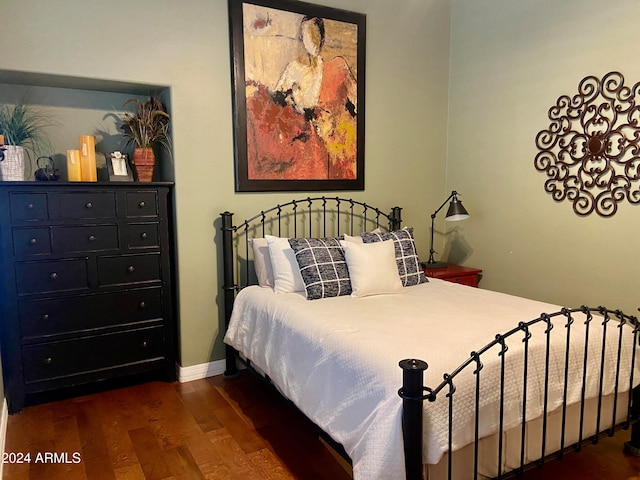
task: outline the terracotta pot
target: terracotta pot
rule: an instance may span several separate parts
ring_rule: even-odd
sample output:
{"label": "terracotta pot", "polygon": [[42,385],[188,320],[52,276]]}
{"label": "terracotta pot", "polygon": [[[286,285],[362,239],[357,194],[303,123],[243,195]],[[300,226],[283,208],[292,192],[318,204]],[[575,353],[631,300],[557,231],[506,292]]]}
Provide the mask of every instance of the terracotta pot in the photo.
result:
{"label": "terracotta pot", "polygon": [[151,182],[152,180],[155,163],[155,156],[153,150],[150,148],[135,148],[134,151],[133,161],[139,182]]}

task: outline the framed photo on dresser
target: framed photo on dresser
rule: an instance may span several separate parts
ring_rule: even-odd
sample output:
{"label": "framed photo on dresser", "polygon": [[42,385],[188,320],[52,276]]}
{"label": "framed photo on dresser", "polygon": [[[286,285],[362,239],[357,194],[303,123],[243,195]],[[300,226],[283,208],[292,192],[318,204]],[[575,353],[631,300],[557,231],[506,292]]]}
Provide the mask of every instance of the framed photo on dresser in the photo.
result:
{"label": "framed photo on dresser", "polygon": [[106,163],[109,177],[109,181],[124,181],[133,182],[133,177],[132,170],[128,162],[127,155],[120,152],[115,152],[106,158]]}

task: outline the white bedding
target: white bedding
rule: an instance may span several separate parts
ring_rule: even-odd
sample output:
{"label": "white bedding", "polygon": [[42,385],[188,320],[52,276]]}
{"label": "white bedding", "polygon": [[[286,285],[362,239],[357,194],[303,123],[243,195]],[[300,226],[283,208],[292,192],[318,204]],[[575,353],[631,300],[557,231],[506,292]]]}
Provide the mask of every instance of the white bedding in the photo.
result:
{"label": "white bedding", "polygon": [[[430,367],[425,373],[425,385],[435,387],[442,379],[443,373],[452,371],[474,351],[490,342],[496,334],[508,331],[520,321],[532,320],[544,312],[550,313],[559,310],[557,306],[430,278],[429,283],[406,288],[400,293],[359,298],[341,297],[307,301],[302,293],[276,294],[270,289],[254,286],[243,289],[237,296],[225,341],[241,352],[270,377],[277,387],[313,421],[344,446],[353,463],[353,472],[355,480],[404,479],[404,460],[401,429],[401,400],[397,393],[403,376],[397,362],[408,357],[426,360]],[[436,464],[447,450],[446,399],[443,392],[435,403],[425,402],[424,463]],[[473,441],[473,391],[466,395],[465,384],[476,382],[471,374],[458,380],[454,424],[454,451]],[[544,338],[539,327],[531,341],[527,403],[527,420],[543,413],[543,385],[533,380],[534,373],[544,373]],[[483,357],[481,408],[481,438],[498,430],[498,416],[490,413],[498,398],[498,380],[489,378],[499,363],[499,356],[492,355],[496,364]],[[509,342],[507,381],[514,399],[505,413],[505,429],[521,422],[517,379],[522,377],[521,334]],[[559,377],[550,389],[549,412],[561,403],[565,337],[564,318],[555,318],[552,332],[560,346],[558,352],[551,355],[551,375]],[[583,344],[573,342],[571,361],[571,378],[581,378]],[[600,346],[594,341],[589,368],[600,367]],[[569,403],[579,401],[581,385],[575,384],[569,391]],[[597,393],[598,376],[591,373],[587,396]],[[613,391],[614,378],[606,375],[604,393]],[[624,363],[620,378],[629,379],[629,367]],[[593,321],[591,326],[594,339],[601,322]],[[617,343],[617,329],[612,328],[609,337]],[[575,333],[584,326],[576,321],[571,327]],[[627,380],[621,382],[620,390],[629,389]],[[606,362],[615,366],[613,352]]]}

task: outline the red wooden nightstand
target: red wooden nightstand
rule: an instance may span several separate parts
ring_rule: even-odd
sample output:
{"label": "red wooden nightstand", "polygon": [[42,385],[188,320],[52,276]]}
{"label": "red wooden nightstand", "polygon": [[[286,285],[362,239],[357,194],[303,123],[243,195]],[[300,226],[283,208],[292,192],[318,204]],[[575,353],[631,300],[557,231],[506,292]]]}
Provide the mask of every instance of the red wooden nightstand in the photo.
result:
{"label": "red wooden nightstand", "polygon": [[426,276],[445,280],[450,282],[462,284],[478,288],[479,278],[482,273],[482,269],[479,269],[452,264],[448,264],[446,267],[429,269],[425,268],[426,263],[420,263]]}

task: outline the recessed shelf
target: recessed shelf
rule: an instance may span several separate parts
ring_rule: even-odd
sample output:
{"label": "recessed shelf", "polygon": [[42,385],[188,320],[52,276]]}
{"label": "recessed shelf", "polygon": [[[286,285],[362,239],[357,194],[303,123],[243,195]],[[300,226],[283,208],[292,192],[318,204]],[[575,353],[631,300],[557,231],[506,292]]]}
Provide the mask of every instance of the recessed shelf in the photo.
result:
{"label": "recessed shelf", "polygon": [[[98,175],[104,175],[106,158],[111,152],[120,151],[132,156],[134,148],[124,143],[122,134],[117,125],[119,113],[129,98],[138,98],[143,101],[150,96],[158,97],[171,113],[171,88],[165,85],[139,83],[115,80],[0,69],[0,86],[5,85],[0,90],[0,104],[12,104],[22,97],[54,118],[53,125],[47,126],[46,132],[51,142],[51,152],[44,152],[53,159],[62,179],[67,179],[66,162],[66,150],[78,148],[78,139],[80,135],[94,135],[96,140]],[[161,153],[157,158],[155,180],[172,181],[174,177],[173,163],[169,157]],[[38,167],[36,158],[40,153],[29,159],[25,175],[27,180],[33,180],[35,171]]]}
{"label": "recessed shelf", "polygon": [[115,93],[121,93],[135,95],[148,95],[153,92],[157,92],[169,88],[169,86],[153,84],[140,84],[136,83],[102,79],[95,79],[91,78],[29,72],[5,70],[0,70],[0,84],[47,87],[63,88]]}

